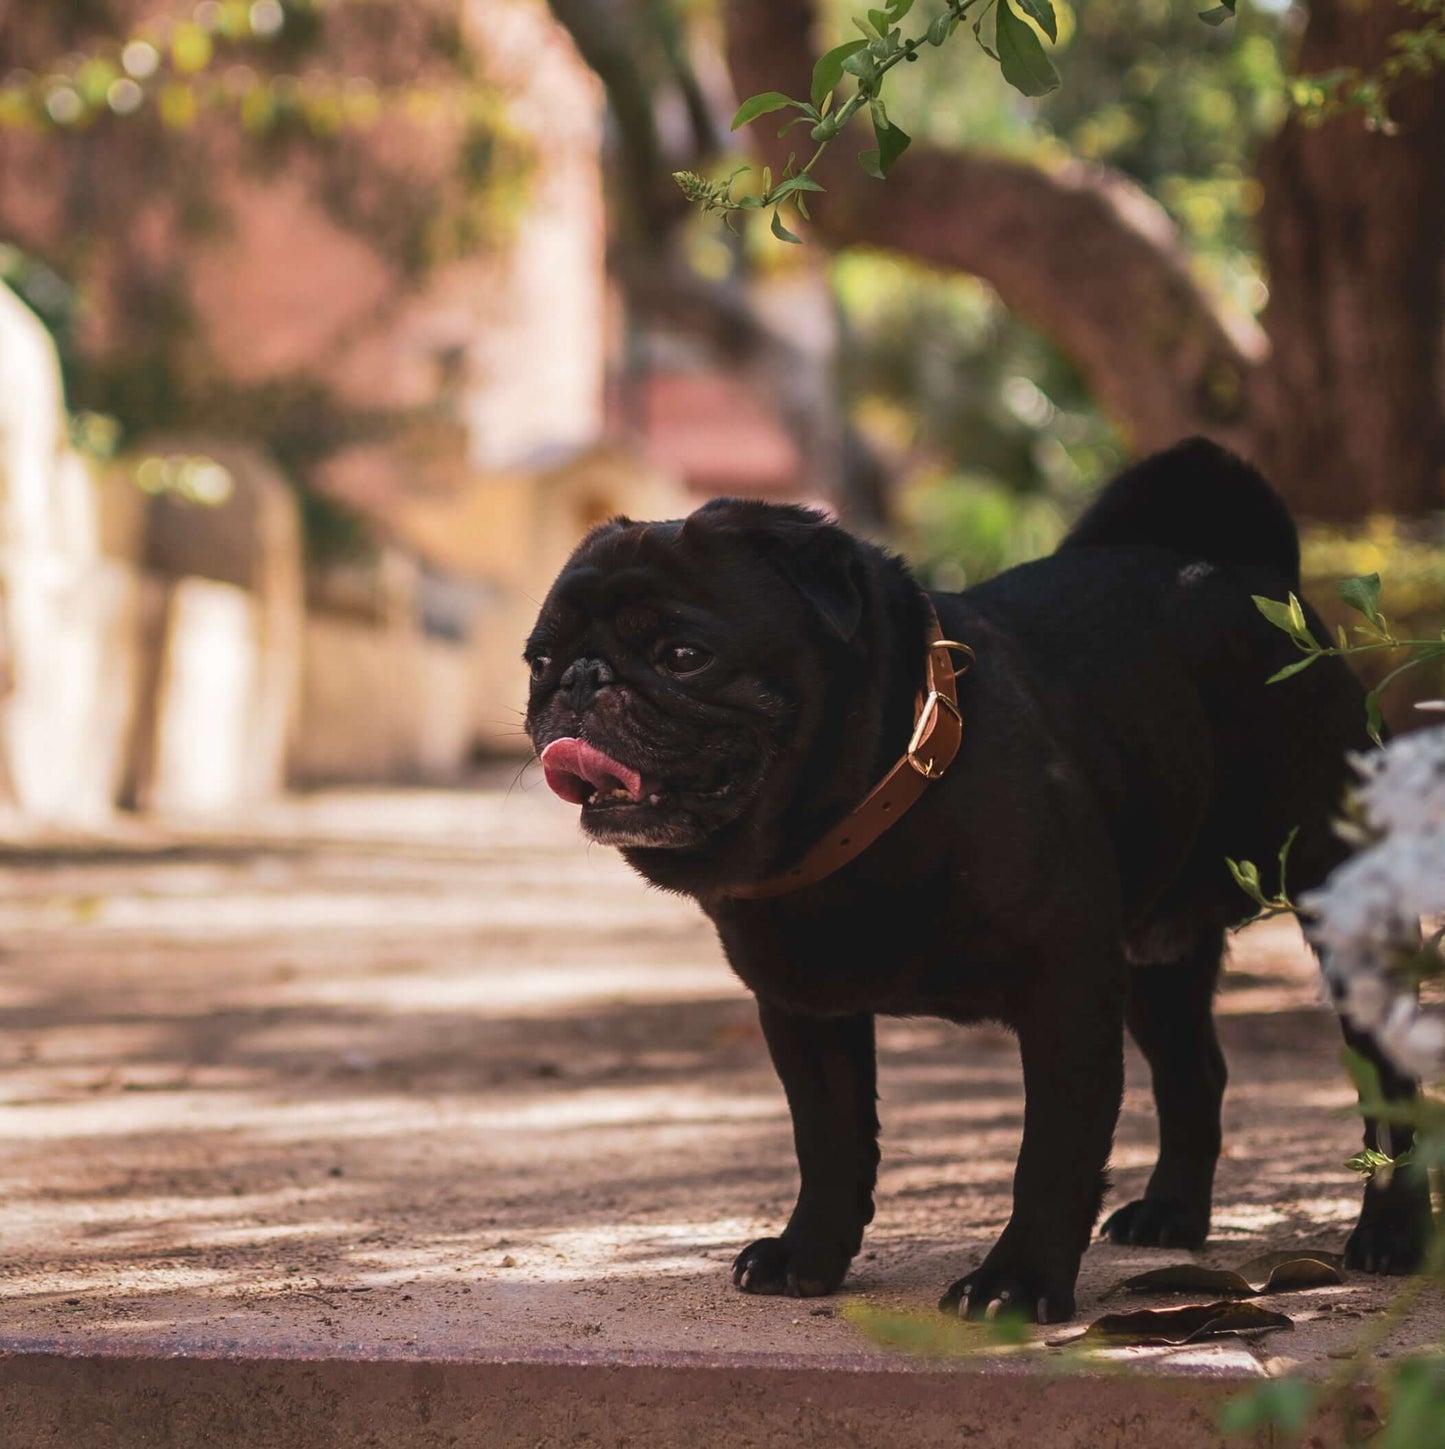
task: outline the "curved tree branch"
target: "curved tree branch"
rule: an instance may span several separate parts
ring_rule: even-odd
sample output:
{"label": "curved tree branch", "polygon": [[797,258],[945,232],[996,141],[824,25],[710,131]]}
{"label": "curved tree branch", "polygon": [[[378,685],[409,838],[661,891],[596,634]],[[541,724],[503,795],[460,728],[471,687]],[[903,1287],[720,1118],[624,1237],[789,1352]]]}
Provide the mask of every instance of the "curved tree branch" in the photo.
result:
{"label": "curved tree branch", "polygon": [[[1008,307],[1052,338],[1079,366],[1099,402],[1140,451],[1164,446],[1189,433],[1203,432],[1245,452],[1252,451],[1249,380],[1268,350],[1264,334],[1244,315],[1233,316],[1193,278],[1183,244],[1167,214],[1134,183],[1107,168],[1075,162],[1054,171],[1006,158],[914,144],[883,184],[863,174],[847,145],[833,147],[814,173],[829,191],[816,200],[814,235],[831,246],[872,245],[980,277],[991,284]],[[804,93],[813,62],[813,6],[806,0],[728,0],[728,58],[739,97],[770,90]],[[754,126],[754,141],[775,164],[782,158],[770,116]]]}

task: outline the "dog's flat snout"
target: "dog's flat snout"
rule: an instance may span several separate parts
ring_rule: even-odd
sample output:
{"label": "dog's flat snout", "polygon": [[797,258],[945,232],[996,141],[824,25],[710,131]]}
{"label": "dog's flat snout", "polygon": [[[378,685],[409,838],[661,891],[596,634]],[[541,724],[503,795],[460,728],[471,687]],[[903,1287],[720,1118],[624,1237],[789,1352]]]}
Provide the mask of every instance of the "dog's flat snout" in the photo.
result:
{"label": "dog's flat snout", "polygon": [[598,658],[579,658],[571,663],[562,675],[559,683],[573,709],[579,712],[588,707],[601,689],[616,682],[615,672],[605,660]]}

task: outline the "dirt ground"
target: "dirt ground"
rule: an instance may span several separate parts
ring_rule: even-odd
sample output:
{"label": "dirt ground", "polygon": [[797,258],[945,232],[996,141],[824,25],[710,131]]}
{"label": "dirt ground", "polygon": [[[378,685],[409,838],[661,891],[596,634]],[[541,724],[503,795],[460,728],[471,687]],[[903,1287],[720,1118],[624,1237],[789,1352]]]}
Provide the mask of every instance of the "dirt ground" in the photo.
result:
{"label": "dirt ground", "polygon": [[[746,1298],[727,1284],[737,1247],[784,1221],[794,1186],[789,1124],[747,996],[728,971],[705,923],[686,904],[647,890],[610,854],[581,843],[570,811],[538,789],[455,792],[339,793],[301,798],[231,831],[174,833],[132,825],[97,841],[11,842],[0,903],[0,1348],[440,1358],[541,1353],[880,1362],[896,1352],[872,1343],[843,1311],[859,1302],[929,1311],[941,1289],[978,1259],[1005,1221],[1023,1102],[1014,1042],[1003,1032],[919,1021],[883,1023],[880,1034],[884,1158],[877,1219],[843,1295],[820,1303]],[[1334,1027],[1292,926],[1270,923],[1238,940],[1219,1011],[1231,1073],[1211,1262],[1230,1265],[1272,1248],[1340,1247],[1357,1209],[1359,1186],[1341,1164],[1358,1142]],[[1294,1332],[1185,1350],[1120,1350],[1119,1356],[1209,1372],[1330,1371],[1397,1286],[1352,1274],[1344,1286],[1265,1299],[1296,1317]],[[1115,1204],[1143,1189],[1155,1133],[1142,1061],[1134,1054],[1114,1159]],[[1121,1305],[1104,1294],[1122,1276],[1184,1256],[1095,1244],[1085,1259],[1079,1310],[1086,1318]],[[1443,1335],[1445,1306],[1430,1295],[1384,1339],[1384,1354]]]}

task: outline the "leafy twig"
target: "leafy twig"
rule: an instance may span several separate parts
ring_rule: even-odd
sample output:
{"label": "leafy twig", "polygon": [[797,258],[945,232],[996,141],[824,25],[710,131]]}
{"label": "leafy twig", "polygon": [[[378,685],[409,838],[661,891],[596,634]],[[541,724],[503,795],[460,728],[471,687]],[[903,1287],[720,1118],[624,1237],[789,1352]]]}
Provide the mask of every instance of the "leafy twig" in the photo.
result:
{"label": "leafy twig", "polygon": [[1324,646],[1311,635],[1300,601],[1292,591],[1283,602],[1260,596],[1251,596],[1263,617],[1289,635],[1304,657],[1281,668],[1266,681],[1271,684],[1293,677],[1322,658],[1347,656],[1384,649],[1410,649],[1417,651],[1366,695],[1367,731],[1377,746],[1381,744],[1382,715],[1379,700],[1382,690],[1399,675],[1422,664],[1445,657],[1445,630],[1435,639],[1396,638],[1380,608],[1381,581],[1378,573],[1343,580],[1336,586],[1342,599],[1365,618],[1366,624],[1352,626],[1352,633],[1363,636],[1366,642],[1352,644],[1343,625],[1339,627],[1336,646]]}
{"label": "leafy twig", "polygon": [[1266,896],[1263,891],[1258,867],[1252,861],[1227,859],[1226,863],[1236,883],[1259,908],[1257,912],[1240,922],[1234,929],[1240,929],[1255,922],[1286,914],[1297,915],[1299,910],[1288,894],[1286,875],[1288,855],[1300,830],[1298,826],[1292,829],[1278,852],[1279,888],[1274,896]]}
{"label": "leafy twig", "polygon": [[[772,233],[782,241],[797,243],[800,239],[782,223],[781,206],[790,200],[804,220],[810,219],[806,194],[826,189],[812,177],[813,168],[857,113],[868,108],[877,145],[858,154],[860,164],[869,175],[883,179],[910,144],[911,137],[889,117],[881,92],[884,76],[899,64],[916,61],[923,46],[942,47],[977,5],[983,6],[972,26],[979,45],[999,61],[1005,79],[1026,95],[1042,95],[1058,86],[1058,76],[1036,32],[1057,40],[1057,21],[1051,0],[950,0],[920,35],[904,38],[899,24],[913,8],[914,0],[885,0],[885,4],[853,20],[863,36],[830,48],[815,63],[808,100],[800,100],[779,92],[767,92],[745,99],[732,120],[733,131],[768,114],[790,109],[798,112],[780,129],[779,136],[802,123],[817,147],[801,166],[793,154],[775,185],[771,170],[763,169],[761,192],[734,196],[733,182],[750,168],[741,167],[723,180],[710,180],[690,171],[673,173],[684,194],[707,213],[721,213],[731,225],[738,212],[772,209]],[[996,52],[984,43],[979,27],[991,9],[995,17]],[[856,82],[852,94],[841,100],[839,88],[847,77]]]}

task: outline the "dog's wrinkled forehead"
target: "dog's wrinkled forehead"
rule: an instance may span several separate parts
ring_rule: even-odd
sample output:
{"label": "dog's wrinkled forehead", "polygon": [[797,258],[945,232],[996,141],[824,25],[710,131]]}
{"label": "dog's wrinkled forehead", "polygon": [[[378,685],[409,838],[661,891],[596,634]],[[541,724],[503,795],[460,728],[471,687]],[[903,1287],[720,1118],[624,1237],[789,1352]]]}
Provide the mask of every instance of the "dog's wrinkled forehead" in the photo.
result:
{"label": "dog's wrinkled forehead", "polygon": [[691,600],[701,603],[704,595],[696,586],[696,568],[688,568],[679,545],[682,522],[636,523],[620,520],[595,530],[580,544],[554,584],[544,604],[540,623],[563,629],[581,628],[589,624],[622,620],[636,625],[656,622],[675,605]]}
{"label": "dog's wrinkled forehead", "polygon": [[567,621],[600,620],[665,604],[713,609],[726,597],[736,604],[736,585],[767,570],[755,547],[737,535],[723,536],[715,529],[699,524],[696,514],[692,519],[643,522],[619,519],[598,527],[581,542],[559,576],[547,600],[544,613]]}
{"label": "dog's wrinkled forehead", "polygon": [[781,617],[796,617],[800,599],[833,633],[849,638],[856,628],[860,597],[854,576],[856,544],[821,514],[791,506],[731,499],[708,503],[684,520],[640,523],[621,517],[592,531],[577,548],[548,596],[538,628],[565,630],[617,619],[638,618],[651,609],[661,623],[710,623],[746,636],[754,647],[769,653]]}
{"label": "dog's wrinkled forehead", "polygon": [[678,539],[683,525],[679,522],[647,523],[617,523],[595,532],[581,543],[558,579],[552,597],[559,606],[592,617],[610,615],[618,609],[681,581],[684,576],[678,568]]}

